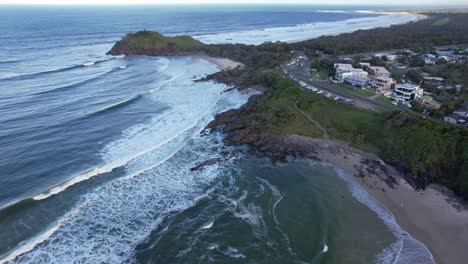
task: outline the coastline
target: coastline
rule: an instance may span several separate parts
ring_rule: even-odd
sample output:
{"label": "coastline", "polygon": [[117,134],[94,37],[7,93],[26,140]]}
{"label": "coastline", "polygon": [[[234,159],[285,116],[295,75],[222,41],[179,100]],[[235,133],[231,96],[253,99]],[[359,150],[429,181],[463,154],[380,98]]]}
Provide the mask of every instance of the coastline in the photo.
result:
{"label": "coastline", "polygon": [[221,57],[215,57],[207,55],[194,55],[194,57],[198,57],[199,58],[210,62],[216,65],[222,70],[230,70],[235,69],[239,67],[241,69],[245,67],[243,63],[232,60],[227,58]]}
{"label": "coastline", "polygon": [[443,187],[436,185],[431,185],[425,190],[414,190],[412,186],[406,182],[401,174],[394,168],[386,164],[376,155],[355,149],[345,143],[323,139],[311,138],[295,135],[285,137],[285,143],[315,149],[313,157],[342,170],[346,176],[355,181],[384,207],[391,212],[399,226],[429,249],[436,263],[447,264],[465,263],[468,253],[465,249],[468,248],[468,210],[448,191]]}
{"label": "coastline", "polygon": [[250,30],[213,34],[201,35],[194,37],[198,40],[206,44],[237,44],[259,45],[265,42],[270,42],[280,41],[288,43],[294,43],[317,38],[324,36],[334,36],[345,33],[351,33],[358,30],[364,30],[389,27],[395,25],[400,25],[419,21],[427,18],[425,14],[405,12],[389,12],[368,11],[360,13],[374,14],[379,16],[355,18],[330,22],[320,22],[301,24],[293,26],[276,27],[263,29]]}
{"label": "coastline", "polygon": [[[463,203],[457,200],[456,196],[442,186],[431,185],[425,190],[416,190],[404,180],[404,175],[393,167],[383,162],[377,155],[356,149],[345,142],[321,138],[314,138],[298,135],[287,135],[281,136],[258,130],[254,127],[247,116],[254,110],[258,97],[252,97],[247,104],[239,109],[228,111],[218,115],[207,127],[213,129],[221,126],[223,132],[226,136],[223,143],[228,146],[248,145],[253,154],[270,158],[274,162],[287,162],[288,157],[306,158],[323,163],[343,172],[341,177],[357,184],[381,207],[388,211],[384,217],[378,213],[376,209],[366,205],[383,220],[401,241],[403,253],[410,253],[411,248],[417,248],[418,252],[423,252],[426,256],[424,260],[416,263],[463,264],[468,257],[468,225],[468,211]],[[391,219],[387,219],[387,215],[391,215]]]}

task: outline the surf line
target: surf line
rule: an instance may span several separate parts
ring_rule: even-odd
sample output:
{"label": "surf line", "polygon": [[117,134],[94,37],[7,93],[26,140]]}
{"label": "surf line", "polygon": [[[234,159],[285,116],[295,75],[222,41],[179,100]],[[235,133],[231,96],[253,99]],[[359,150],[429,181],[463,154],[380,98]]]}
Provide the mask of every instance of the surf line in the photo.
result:
{"label": "surf line", "polygon": [[[32,200],[41,200],[46,199],[61,192],[74,185],[78,183],[89,179],[95,176],[110,172],[116,168],[121,167],[133,160],[159,148],[167,144],[189,130],[196,126],[217,104],[222,96],[218,96],[216,102],[191,125],[183,130],[172,137],[154,146],[144,150],[132,156],[115,161],[117,162],[112,162],[79,175],[66,182],[55,187],[47,191],[34,196],[33,196]],[[131,178],[140,174],[146,170],[141,171],[125,177],[126,178]],[[158,163],[156,167],[160,165],[162,163]],[[202,128],[199,133],[204,129]],[[174,155],[175,153],[171,154]]]}

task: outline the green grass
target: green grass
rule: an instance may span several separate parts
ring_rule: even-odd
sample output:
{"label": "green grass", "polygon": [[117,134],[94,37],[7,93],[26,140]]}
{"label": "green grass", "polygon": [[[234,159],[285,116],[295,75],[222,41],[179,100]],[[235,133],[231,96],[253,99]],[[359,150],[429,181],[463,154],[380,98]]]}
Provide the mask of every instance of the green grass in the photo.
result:
{"label": "green grass", "polygon": [[293,134],[298,134],[311,137],[323,137],[323,132],[293,107],[298,98],[303,96],[307,93],[296,85],[296,84],[289,80],[283,78],[276,83],[276,85],[281,86],[275,93],[259,103],[259,109],[255,113],[254,119],[259,120],[261,124],[261,128],[273,133],[282,135]]}
{"label": "green grass", "polygon": [[311,72],[310,74],[312,78],[316,79],[320,79],[324,80],[328,78],[328,74],[326,72],[322,71],[317,71],[315,72]]}
{"label": "green grass", "polygon": [[309,115],[326,129],[332,139],[336,139],[349,142],[354,146],[370,152],[377,152],[377,149],[369,143],[370,137],[364,132],[373,130],[377,131],[383,124],[383,116],[379,113],[359,109],[350,105],[345,104],[319,96],[311,94],[301,101],[300,107]]}
{"label": "green grass", "polygon": [[340,89],[345,90],[349,92],[351,92],[358,95],[366,97],[370,97],[376,94],[372,92],[364,89],[358,88],[360,89],[354,89],[348,88],[345,84],[339,83],[335,83],[332,85]]}
{"label": "green grass", "polygon": [[[293,107],[297,98],[301,98],[299,107],[327,130],[328,134],[332,139],[345,141],[362,150],[375,153],[388,163],[396,166],[401,170],[419,186],[424,186],[434,182],[443,184],[468,199],[468,175],[466,167],[468,163],[468,133],[466,128],[452,126],[444,122],[424,118],[410,111],[396,111],[383,114],[378,112],[359,109],[303,90],[293,82],[282,77],[278,71],[262,71],[257,81],[271,88],[260,101],[258,107],[254,112],[253,116],[258,128],[282,135],[287,134],[299,134],[314,137],[322,136],[321,131],[304,117]],[[381,96],[378,101],[387,101]]]}
{"label": "green grass", "polygon": [[376,94],[372,92],[364,89],[357,89],[359,90],[354,90],[352,91],[359,95],[366,97],[370,97],[375,95]]}
{"label": "green grass", "polygon": [[379,102],[383,103],[391,107],[394,107],[393,103],[392,105],[391,102],[392,100],[382,95],[378,96],[375,100]]}
{"label": "green grass", "polygon": [[433,26],[441,26],[447,24],[449,22],[449,18],[445,17],[446,18],[441,18],[432,23]]}

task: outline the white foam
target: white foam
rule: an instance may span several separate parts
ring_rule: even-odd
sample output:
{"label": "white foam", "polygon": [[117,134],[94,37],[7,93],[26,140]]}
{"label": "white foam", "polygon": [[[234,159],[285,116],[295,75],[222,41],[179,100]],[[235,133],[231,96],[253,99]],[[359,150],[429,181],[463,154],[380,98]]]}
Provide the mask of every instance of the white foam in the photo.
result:
{"label": "white foam", "polygon": [[354,18],[346,20],[331,22],[321,22],[297,25],[295,26],[281,27],[243,31],[204,35],[196,36],[196,38],[205,43],[240,43],[257,45],[269,41],[276,41],[293,42],[315,38],[326,35],[336,35],[355,31],[361,29],[368,29],[380,27],[388,27],[392,25],[402,24],[423,19],[427,16],[416,14],[408,14],[398,13],[396,14],[382,14],[379,16],[372,17]]}
{"label": "white foam", "polygon": [[215,221],[212,221],[210,222],[205,225],[200,228],[202,229],[209,229],[213,226],[214,222]]}
{"label": "white foam", "polygon": [[[171,213],[189,208],[213,189],[208,188],[213,180],[222,175],[221,164],[209,167],[202,171],[193,172],[189,169],[207,159],[221,157],[220,151],[213,151],[213,148],[220,149],[223,141],[215,136],[196,136],[217,113],[246,103],[247,97],[235,91],[220,95],[219,91],[225,89],[225,85],[210,83],[203,83],[185,86],[179,82],[157,97],[161,100],[171,99],[173,103],[171,110],[147,123],[136,126],[122,134],[122,138],[110,144],[102,153],[107,160],[122,155],[125,161],[131,157],[135,157],[125,164],[126,177],[118,178],[92,189],[82,197],[76,208],[66,215],[53,227],[15,249],[7,257],[12,263],[101,263],[120,263],[134,256],[135,246],[142,241]],[[196,94],[190,103],[179,98],[181,94]],[[100,172],[109,170],[114,164],[99,169]],[[133,153],[144,153],[136,158]],[[171,130],[175,122],[178,129]],[[88,176],[98,173],[94,169]]]}
{"label": "white foam", "polygon": [[324,246],[322,250],[322,253],[328,252],[328,247],[325,243]]}
{"label": "white foam", "polygon": [[338,168],[334,168],[337,175],[347,183],[353,196],[360,202],[376,213],[383,221],[392,233],[397,237],[398,241],[392,244],[389,249],[386,249],[378,255],[380,263],[404,264],[417,263],[431,263],[436,264],[431,253],[424,244],[414,238],[398,225],[392,213],[387,209],[383,205],[370,195],[355,181],[344,173],[344,171]]}
{"label": "white foam", "polygon": [[95,61],[90,62],[84,63],[81,65],[86,67],[87,66],[91,66],[95,64]]}
{"label": "white foam", "polygon": [[[175,64],[176,71],[175,76],[164,84],[169,85],[176,80],[181,81],[173,84],[176,89],[169,89],[164,93],[160,93],[156,99],[170,103],[173,107],[173,109],[155,118],[147,123],[135,126],[124,131],[121,139],[110,143],[105,147],[101,154],[104,160],[104,165],[83,173],[81,173],[73,177],[68,181],[40,194],[34,196],[33,200],[42,200],[57,194],[78,183],[89,179],[96,176],[111,172],[113,169],[121,167],[134,160],[165,145],[193,127],[212,110],[220,98],[220,92],[226,87],[221,84],[201,84],[194,85],[187,73],[187,69],[179,67],[186,65],[186,61],[182,60]],[[214,65],[207,63],[203,65],[196,64],[198,67],[192,68],[202,72],[208,67],[208,72],[214,72]],[[186,78],[181,80],[184,74]],[[202,85],[204,89],[200,89]]]}

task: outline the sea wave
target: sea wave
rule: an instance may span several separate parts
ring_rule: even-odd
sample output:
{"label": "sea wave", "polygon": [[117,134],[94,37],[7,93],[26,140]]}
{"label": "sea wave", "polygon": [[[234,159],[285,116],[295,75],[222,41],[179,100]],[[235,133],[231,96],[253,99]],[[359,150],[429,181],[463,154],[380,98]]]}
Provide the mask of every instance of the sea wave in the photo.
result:
{"label": "sea wave", "polygon": [[[102,174],[108,173],[117,168],[124,166],[130,162],[135,160],[167,144],[186,132],[195,127],[199,124],[199,122],[212,112],[219,100],[221,95],[218,92],[217,98],[214,104],[187,126],[181,129],[173,135],[154,145],[135,151],[130,155],[122,157],[120,152],[117,156],[121,156],[118,159],[110,158],[106,164],[89,171],[80,174],[74,177],[70,180],[64,183],[52,188],[47,191],[34,196],[33,197],[34,200],[42,200],[59,193],[76,184]],[[102,109],[96,113],[99,113],[127,105],[140,99],[142,95],[140,94],[134,97],[109,106]],[[135,147],[129,147],[127,141],[132,139],[127,135],[124,140],[115,144],[111,144],[105,148],[110,149],[114,148],[118,149],[131,149]],[[131,174],[126,177],[134,177],[146,171],[145,170]],[[127,134],[137,133],[142,129],[136,127],[131,129],[136,132],[127,132]],[[185,69],[182,73],[170,79],[174,80],[185,74]],[[178,115],[182,118],[186,115]],[[144,124],[146,128],[149,124]],[[197,133],[201,132],[200,129]]]}
{"label": "sea wave", "polygon": [[392,25],[401,24],[424,19],[425,15],[413,14],[407,14],[400,13],[396,14],[380,14],[377,16],[369,16],[331,22],[320,22],[303,24],[299,24],[295,26],[280,27],[252,30],[213,34],[209,34],[194,36],[199,40],[207,44],[228,43],[237,43],[257,45],[269,41],[273,41],[296,42],[308,39],[316,38],[322,36],[338,35],[339,34],[352,32],[361,29],[365,29],[383,27],[388,27]]}
{"label": "sea wave", "polygon": [[117,58],[113,57],[111,57],[111,58],[100,60],[88,62],[82,63],[84,64],[70,66],[62,68],[44,71],[32,73],[17,75],[12,76],[0,79],[0,81],[12,81],[28,79],[40,77],[46,75],[64,72],[82,68],[83,67],[87,67],[103,63]]}
{"label": "sea wave", "polygon": [[[79,260],[88,263],[95,263],[101,260],[111,261],[116,263],[128,260],[133,254],[133,248],[151,233],[169,214],[189,208],[212,192],[211,188],[206,188],[214,178],[222,175],[222,170],[217,169],[208,169],[190,174],[190,167],[207,158],[219,155],[219,152],[211,152],[214,147],[221,148],[223,142],[216,137],[196,137],[192,144],[184,145],[183,149],[156,168],[146,171],[144,177],[118,178],[94,191],[87,194],[82,203],[43,232],[12,251],[1,260],[1,264],[11,261],[18,263],[47,263],[54,262],[69,263]],[[213,147],[206,148],[206,144]]]}
{"label": "sea wave", "polygon": [[127,99],[122,100],[112,104],[106,106],[93,112],[91,115],[93,116],[108,112],[109,111],[117,109],[128,105],[132,103],[136,102],[143,97],[142,94],[138,94],[134,96]]}

